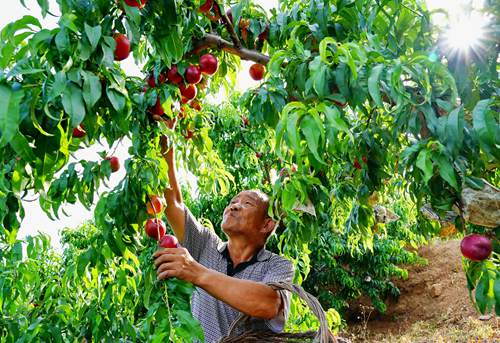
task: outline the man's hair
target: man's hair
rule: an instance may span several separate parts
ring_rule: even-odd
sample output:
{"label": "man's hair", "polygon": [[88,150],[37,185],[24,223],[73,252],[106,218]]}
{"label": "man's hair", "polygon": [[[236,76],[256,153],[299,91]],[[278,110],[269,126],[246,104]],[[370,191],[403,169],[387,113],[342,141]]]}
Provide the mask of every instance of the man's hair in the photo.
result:
{"label": "man's hair", "polygon": [[269,214],[268,213],[270,204],[270,200],[269,196],[265,193],[258,189],[251,189],[247,191],[250,192],[254,193],[258,196],[262,203],[264,207],[265,213],[265,218],[270,218]]}
{"label": "man's hair", "polygon": [[[264,207],[265,212],[264,213],[264,218],[267,219],[271,219],[276,223],[273,218],[269,215],[270,198],[267,194],[262,191],[258,189],[252,189],[247,191],[254,193],[258,196],[262,203]],[[277,225],[275,225],[272,231],[269,232],[266,237],[266,242],[272,234],[276,231]]]}

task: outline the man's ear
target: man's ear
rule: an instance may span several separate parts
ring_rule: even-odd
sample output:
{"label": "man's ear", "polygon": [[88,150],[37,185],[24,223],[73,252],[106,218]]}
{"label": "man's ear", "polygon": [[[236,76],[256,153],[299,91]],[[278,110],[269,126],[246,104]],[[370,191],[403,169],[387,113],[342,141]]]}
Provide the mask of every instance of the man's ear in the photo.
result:
{"label": "man's ear", "polygon": [[261,230],[261,232],[266,233],[266,237],[273,231],[276,225],[276,222],[271,218],[269,217],[264,220],[264,224]]}

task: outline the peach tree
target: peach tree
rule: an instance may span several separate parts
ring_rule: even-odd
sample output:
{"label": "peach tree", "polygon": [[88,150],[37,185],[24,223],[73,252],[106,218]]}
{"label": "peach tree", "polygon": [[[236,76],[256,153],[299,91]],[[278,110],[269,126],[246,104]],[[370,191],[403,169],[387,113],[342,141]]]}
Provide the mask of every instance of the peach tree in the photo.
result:
{"label": "peach tree", "polygon": [[[500,279],[498,269],[498,222],[485,221],[471,214],[463,192],[485,192],[489,184],[498,184],[498,148],[497,43],[486,41],[480,54],[467,57],[450,52],[431,23],[430,13],[420,1],[399,2],[379,0],[283,1],[269,14],[253,1],[105,0],[58,0],[60,15],[56,29],[45,29],[33,16],[26,16],[2,28],[0,48],[0,253],[3,285],[16,285],[10,272],[51,267],[29,262],[44,259],[45,250],[36,252],[41,243],[28,245],[27,260],[23,260],[17,233],[25,215],[22,202],[28,194],[37,194],[40,207],[51,217],[58,218],[65,204],[77,202],[94,211],[94,221],[81,230],[96,230],[89,242],[63,262],[34,280],[24,275],[37,292],[27,294],[15,287],[0,294],[2,339],[48,337],[61,325],[71,330],[61,340],[77,337],[100,340],[117,337],[152,341],[192,339],[201,333],[186,309],[191,287],[173,280],[162,285],[156,284],[149,259],[157,245],[143,233],[149,219],[162,220],[152,200],[168,185],[167,166],[160,153],[160,137],[166,134],[177,148],[177,162],[195,174],[200,192],[220,200],[246,186],[261,186],[273,195],[272,212],[280,222],[274,246],[298,265],[297,282],[309,278],[326,305],[339,307],[343,300],[366,292],[380,304],[382,292],[397,292],[386,285],[390,276],[405,274],[395,265],[416,259],[402,249],[439,234],[445,221],[463,233],[479,232],[491,243],[485,259],[464,259],[469,288],[481,313],[500,309]],[[102,152],[100,161],[69,161],[75,151],[104,141],[111,147],[130,140],[129,159],[120,162],[111,150]],[[241,59],[253,61],[250,76],[263,82],[239,95],[233,88]],[[118,169],[125,168],[127,176],[112,190],[99,195],[98,189]],[[144,77],[127,76],[119,63],[128,57],[142,66]],[[207,101],[224,89],[232,104],[213,106]],[[57,296],[53,284],[61,282],[82,291]],[[30,307],[34,297],[52,299],[47,307]],[[44,16],[52,14],[48,0],[38,0]],[[498,5],[487,2],[485,9],[498,19]],[[390,208],[399,215],[396,222],[389,218]],[[22,313],[26,320],[14,320]]]}

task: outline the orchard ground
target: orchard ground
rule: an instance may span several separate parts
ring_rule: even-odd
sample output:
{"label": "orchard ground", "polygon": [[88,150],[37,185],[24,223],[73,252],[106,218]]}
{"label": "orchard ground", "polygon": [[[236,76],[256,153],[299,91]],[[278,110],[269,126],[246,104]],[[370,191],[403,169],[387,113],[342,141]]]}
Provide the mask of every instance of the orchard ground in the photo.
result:
{"label": "orchard ground", "polygon": [[399,301],[393,300],[388,302],[387,313],[381,314],[374,310],[367,299],[363,298],[351,305],[349,323],[349,334],[354,342],[399,342],[403,343],[428,342],[500,342],[500,317],[480,316],[470,300],[461,263],[460,240],[454,239],[446,241],[437,240],[419,249],[419,254],[429,261],[427,265],[408,266],[409,275],[408,280],[395,280],[397,285],[401,292]]}

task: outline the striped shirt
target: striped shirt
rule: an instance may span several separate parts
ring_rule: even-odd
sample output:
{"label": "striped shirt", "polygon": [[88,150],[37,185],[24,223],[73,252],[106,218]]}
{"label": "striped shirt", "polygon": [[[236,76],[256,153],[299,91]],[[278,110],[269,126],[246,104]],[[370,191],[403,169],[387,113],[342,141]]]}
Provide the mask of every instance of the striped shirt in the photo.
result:
{"label": "striped shirt", "polygon": [[[249,261],[241,263],[234,268],[227,249],[227,242],[223,242],[213,231],[202,226],[194,217],[187,207],[185,213],[185,233],[183,247],[187,249],[194,259],[204,266],[208,268],[236,278],[255,281],[264,283],[274,281],[292,282],[294,272],[292,263],[288,260],[263,248]],[[214,343],[228,334],[228,330],[231,324],[241,314],[237,310],[213,297],[202,289],[197,287],[193,295],[191,305],[193,315],[200,323],[204,331],[206,343]],[[286,291],[279,291],[284,309],[274,318],[269,320],[255,318],[251,319],[251,330],[270,330],[279,332],[283,330],[289,312],[290,294]]]}

